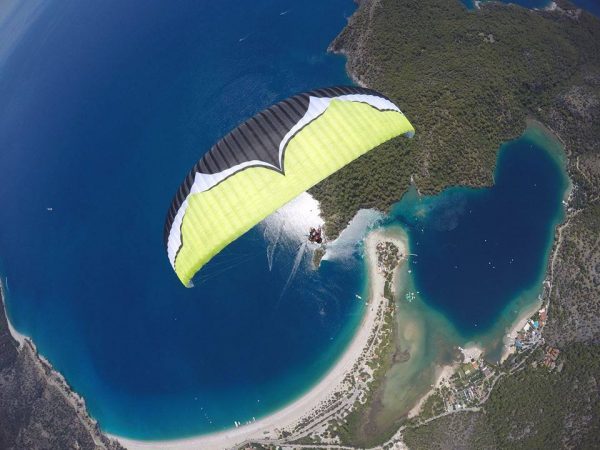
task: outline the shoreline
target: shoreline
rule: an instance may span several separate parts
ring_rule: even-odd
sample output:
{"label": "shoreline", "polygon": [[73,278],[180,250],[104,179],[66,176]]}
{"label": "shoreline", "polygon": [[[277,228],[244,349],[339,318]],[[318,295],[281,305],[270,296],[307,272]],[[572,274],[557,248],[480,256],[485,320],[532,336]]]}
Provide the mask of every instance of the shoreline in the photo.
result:
{"label": "shoreline", "polygon": [[501,364],[512,354],[516,352],[516,346],[509,344],[514,342],[514,341],[517,336],[519,331],[522,330],[528,321],[543,305],[543,301],[538,297],[534,304],[526,308],[523,308],[510,326],[506,328],[502,339],[503,343],[502,353],[499,362]]}
{"label": "shoreline", "polygon": [[91,423],[95,426],[96,422],[88,415],[84,398],[72,389],[62,374],[54,368],[50,361],[40,354],[32,338],[17,331],[12,324],[7,311],[6,300],[6,293],[4,284],[0,279],[0,293],[2,306],[9,332],[13,338],[18,344],[18,351],[28,351],[43,368],[48,375],[47,381],[57,387],[74,409],[83,414],[90,419]]}
{"label": "shoreline", "polygon": [[[158,440],[137,440],[101,431],[106,437],[129,449],[162,449],[166,450],[219,449],[236,447],[252,441],[275,442],[282,438],[282,433],[306,428],[305,423],[321,422],[335,400],[347,396],[348,391],[355,383],[348,384],[349,379],[363,371],[369,371],[368,363],[372,360],[371,350],[377,346],[373,344],[379,331],[386,307],[386,302],[384,297],[385,275],[377,267],[377,243],[383,241],[394,243],[403,255],[408,254],[408,239],[401,231],[378,228],[367,233],[363,239],[363,255],[367,265],[367,276],[369,296],[364,305],[363,317],[349,345],[338,360],[319,382],[298,398],[270,415],[250,423],[216,432],[178,439]],[[48,375],[48,381],[58,388],[71,406],[80,413],[91,427],[97,427],[97,422],[88,414],[84,398],[73,390],[61,373],[55,370],[51,363],[37,351],[35,344],[31,338],[17,331],[10,320],[5,302],[2,302],[9,333],[16,341],[20,350],[30,352],[44,369]],[[318,204],[309,193],[296,199],[302,206]],[[354,404],[346,401],[337,412],[346,413]],[[399,268],[406,259],[402,258],[399,264],[393,271],[394,282],[398,280]],[[7,292],[4,283],[0,279],[0,294],[4,300]],[[363,395],[363,390],[356,389],[351,398],[356,399]],[[320,212],[317,207],[316,214],[320,219]]]}
{"label": "shoreline", "polygon": [[408,419],[420,416],[422,407],[428,398],[433,394],[443,385],[447,383],[462,363],[468,362],[471,360],[477,360],[485,354],[485,347],[476,344],[470,343],[465,348],[457,347],[460,351],[463,357],[462,361],[456,361],[451,364],[441,365],[436,365],[434,381],[430,388],[415,404],[410,410],[407,415]]}
{"label": "shoreline", "polygon": [[[320,381],[301,396],[284,407],[261,419],[235,428],[185,438],[168,440],[138,440],[103,432],[104,436],[129,449],[152,449],[177,450],[234,448],[249,442],[275,443],[290,433],[302,433],[323,423],[331,418],[331,412],[345,414],[353,408],[354,402],[364,396],[369,381],[357,383],[360,373],[370,372],[369,364],[373,359],[373,353],[377,346],[378,337],[387,309],[387,302],[383,294],[386,281],[385,274],[378,267],[377,243],[384,241],[395,243],[403,256],[392,272],[394,283],[398,281],[399,269],[404,262],[408,251],[408,239],[402,230],[378,228],[367,233],[363,240],[363,254],[367,267],[367,276],[369,295],[365,302],[363,316],[351,342],[339,359]],[[72,389],[61,374],[55,370],[50,362],[40,354],[31,338],[17,331],[10,321],[7,312],[7,306],[2,302],[10,334],[18,343],[19,348],[31,352],[49,375],[48,380],[62,391],[64,398],[79,412],[92,427],[97,427],[95,420],[88,414],[84,399]],[[0,294],[6,295],[4,284],[0,279]]]}
{"label": "shoreline", "polygon": [[96,420],[89,415],[84,398],[73,390],[63,375],[53,367],[47,359],[39,353],[35,344],[31,338],[17,331],[11,322],[7,311],[6,300],[6,289],[4,283],[0,278],[0,302],[2,306],[1,314],[3,312],[9,335],[14,339],[18,358],[31,363],[32,377],[39,376],[42,382],[37,382],[37,387],[47,394],[49,390],[58,394],[64,401],[67,407],[75,416],[98,448],[104,449],[121,448],[113,442],[99,429]]}
{"label": "shoreline", "polygon": [[457,363],[446,365],[437,365],[435,371],[434,382],[431,387],[431,389],[422,396],[409,411],[406,416],[410,419],[419,416],[422,408],[426,401],[433,393],[453,375],[458,367]]}
{"label": "shoreline", "polygon": [[5,286],[4,282],[0,278],[0,294],[3,300],[2,303],[3,308],[3,312],[5,316],[9,332],[13,338],[18,342],[20,348],[22,348],[26,341],[33,341],[29,337],[17,331],[13,325],[10,319],[7,308],[6,303],[6,293]]}
{"label": "shoreline", "polygon": [[[308,420],[310,424],[301,428],[311,428],[311,422],[317,425],[321,423],[326,409],[330,409],[332,400],[343,397],[351,385],[346,383],[349,376],[360,374],[360,370],[355,370],[358,363],[368,368],[368,355],[372,347],[372,336],[377,330],[383,315],[381,311],[386,307],[383,295],[385,284],[385,276],[377,270],[377,243],[383,240],[393,243],[398,246],[402,254],[407,254],[408,244],[404,237],[378,229],[369,233],[364,241],[365,255],[368,264],[369,298],[365,305],[366,309],[360,325],[348,347],[330,371],[314,386],[298,399],[276,412],[252,423],[226,430],[182,439],[147,441],[137,440],[115,435],[107,434],[108,438],[115,439],[126,448],[144,450],[166,450],[219,449],[236,447],[252,441],[271,442],[275,443],[283,432],[291,432],[297,429],[299,425]],[[350,397],[359,397],[359,393],[354,392]],[[397,266],[393,272],[399,272]]]}

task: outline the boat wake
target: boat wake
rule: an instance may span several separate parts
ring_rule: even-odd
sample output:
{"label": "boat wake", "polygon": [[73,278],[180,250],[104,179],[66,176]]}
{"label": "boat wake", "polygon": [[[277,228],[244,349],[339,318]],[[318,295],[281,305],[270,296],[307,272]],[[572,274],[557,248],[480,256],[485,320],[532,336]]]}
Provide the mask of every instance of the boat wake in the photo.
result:
{"label": "boat wake", "polygon": [[238,39],[239,44],[240,43],[243,42],[250,37],[253,33],[250,33]]}
{"label": "boat wake", "polygon": [[263,235],[265,239],[268,243],[267,248],[267,258],[269,271],[272,271],[273,262],[274,258],[274,254],[282,234],[283,229],[285,225],[285,218],[279,224],[275,232],[275,236],[271,236],[272,232],[272,227],[265,226]]}
{"label": "boat wake", "polygon": [[295,257],[293,266],[291,271],[284,286],[280,295],[280,300],[282,299],[285,293],[292,282],[293,281],[302,261],[306,250],[308,245],[307,242],[303,242],[297,252]]}

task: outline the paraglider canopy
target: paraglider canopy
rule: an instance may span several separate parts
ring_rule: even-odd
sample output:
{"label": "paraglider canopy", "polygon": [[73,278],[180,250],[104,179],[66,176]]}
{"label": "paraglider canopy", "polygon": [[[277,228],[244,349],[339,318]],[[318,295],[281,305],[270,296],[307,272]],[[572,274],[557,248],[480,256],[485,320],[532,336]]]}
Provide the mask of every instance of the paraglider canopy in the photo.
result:
{"label": "paraglider canopy", "polygon": [[164,228],[164,241],[170,263],[183,284],[189,286],[193,275],[216,254],[271,213],[317,183],[383,142],[402,134],[412,136],[414,128],[396,105],[384,96],[373,90],[359,87],[333,87],[299,94],[274,105],[241,124],[213,146],[196,164],[182,183],[169,209]]}

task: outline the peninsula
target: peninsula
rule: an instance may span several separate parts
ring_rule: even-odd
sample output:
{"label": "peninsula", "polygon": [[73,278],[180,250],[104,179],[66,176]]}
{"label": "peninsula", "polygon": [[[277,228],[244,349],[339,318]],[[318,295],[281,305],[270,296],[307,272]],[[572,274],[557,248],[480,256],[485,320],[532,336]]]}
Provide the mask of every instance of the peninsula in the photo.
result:
{"label": "peninsula", "polygon": [[[577,200],[598,189],[591,177],[592,163],[588,160],[597,151],[598,139],[597,119],[600,54],[600,19],[561,0],[553,10],[529,10],[518,5],[491,2],[469,12],[460,1],[432,0],[410,0],[399,2],[388,0],[363,0],[347,26],[331,44],[329,50],[347,56],[347,70],[355,82],[378,90],[388,96],[405,110],[417,131],[412,140],[394,139],[350,164],[312,189],[311,193],[320,202],[327,235],[336,236],[360,208],[374,208],[385,212],[402,197],[412,183],[424,194],[433,194],[454,185],[478,187],[491,185],[497,152],[502,143],[517,138],[525,131],[527,118],[534,118],[555,132],[564,143],[569,156],[569,171],[575,182],[585,188],[577,190]],[[578,160],[583,176],[575,166]]]}

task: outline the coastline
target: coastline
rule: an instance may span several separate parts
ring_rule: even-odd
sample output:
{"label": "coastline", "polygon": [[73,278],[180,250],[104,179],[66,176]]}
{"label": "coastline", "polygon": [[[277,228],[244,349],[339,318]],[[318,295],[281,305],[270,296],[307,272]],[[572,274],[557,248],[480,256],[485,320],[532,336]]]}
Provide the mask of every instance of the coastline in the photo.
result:
{"label": "coastline", "polygon": [[[371,353],[376,342],[374,338],[385,315],[386,303],[383,294],[386,280],[384,274],[377,269],[377,243],[381,241],[393,242],[404,256],[408,250],[408,243],[404,237],[377,229],[369,233],[364,242],[365,255],[367,262],[370,288],[368,301],[365,305],[366,309],[360,325],[348,347],[334,366],[319,383],[298,399],[282,409],[268,416],[251,423],[223,431],[182,439],[159,441],[142,441],[108,434],[109,438],[115,439],[128,449],[164,450],[221,449],[235,447],[254,441],[275,443],[284,434],[292,434],[300,428],[304,430],[314,428],[343,408],[347,410],[361,395],[361,383],[358,389],[355,384],[362,371],[369,371],[368,365]],[[343,405],[335,407],[335,401],[341,399]],[[396,266],[394,277],[399,270]]]}
{"label": "coastline", "polygon": [[410,410],[406,416],[410,419],[416,417],[420,414],[422,408],[427,399],[443,384],[448,381],[455,372],[458,366],[456,363],[455,364],[440,366],[436,366],[436,371],[434,379],[434,383],[431,385],[431,389],[422,396]]}
{"label": "coastline", "polygon": [[[217,432],[182,439],[147,441],[132,439],[108,433],[103,433],[107,438],[129,449],[218,449],[235,447],[250,442],[274,443],[297,432],[320,425],[334,416],[331,412],[344,415],[351,411],[355,403],[363,398],[373,377],[370,365],[374,359],[374,353],[378,346],[382,323],[389,308],[384,295],[386,280],[385,273],[378,265],[378,255],[377,244],[383,241],[395,244],[403,257],[391,273],[394,284],[398,283],[400,267],[408,253],[408,238],[401,229],[383,229],[371,230],[364,238],[363,253],[368,272],[369,294],[361,322],[350,343],[339,359],[320,381],[299,398],[278,411],[254,422]],[[54,369],[51,363],[39,353],[32,339],[17,331],[8,318],[6,307],[3,301],[3,307],[10,335],[17,341],[19,349],[34,358],[38,365],[46,374],[47,381],[61,392],[64,398],[79,415],[81,421],[88,429],[100,432],[97,423],[87,411],[84,399],[72,389],[62,375]],[[0,279],[0,293],[5,295],[5,288]],[[367,380],[360,378],[366,373],[372,374]],[[311,207],[316,202],[309,196]]]}
{"label": "coastline", "polygon": [[15,339],[19,345],[18,347],[22,348],[26,341],[32,341],[29,337],[17,331],[12,324],[9,317],[6,304],[6,293],[4,283],[0,278],[0,295],[2,299],[2,304],[4,316],[6,317],[6,321],[10,335]]}
{"label": "coastline", "polygon": [[[554,222],[552,234],[554,237],[548,246],[545,257],[546,263],[543,269],[544,273],[540,282],[541,293],[536,295],[532,300],[518,306],[514,306],[516,299],[508,303],[507,307],[519,309],[517,313],[512,320],[500,329],[493,330],[476,337],[475,341],[467,342],[464,349],[458,346],[461,351],[465,362],[472,360],[477,361],[481,358],[486,359],[494,352],[493,342],[488,339],[495,334],[499,337],[501,344],[498,360],[499,365],[503,363],[516,351],[514,343],[518,334],[534,314],[544,306],[547,296],[546,288],[551,285],[551,262],[557,250],[555,244],[561,224],[565,222],[573,188],[572,180],[568,168],[568,157],[566,151],[566,144],[555,131],[535,118],[528,118],[526,122],[526,129],[522,136],[526,135],[539,142],[553,159],[560,165],[566,176],[567,187],[565,190],[563,203],[565,216]],[[429,390],[423,395],[409,412],[408,417],[412,418],[418,416],[424,403],[440,386],[442,377],[450,378],[461,365],[457,362],[445,366],[437,365],[433,384]]]}
{"label": "coastline", "polygon": [[[11,322],[7,312],[6,301],[6,292],[4,284],[0,279],[0,303],[2,307],[0,314],[3,313],[8,333],[14,340],[17,363],[13,366],[4,367],[6,378],[3,387],[11,389],[11,378],[21,374],[17,378],[19,386],[19,391],[31,389],[33,385],[37,395],[45,400],[36,400],[38,409],[41,402],[53,400],[52,406],[57,416],[53,421],[49,422],[29,404],[21,404],[18,400],[11,407],[17,410],[27,408],[29,417],[28,422],[48,433],[53,427],[67,426],[69,419],[73,421],[70,426],[81,429],[94,444],[96,448],[105,450],[122,449],[120,445],[103,434],[98,427],[97,423],[88,413],[85,400],[71,388],[64,376],[54,368],[50,362],[39,353],[35,344],[31,338],[17,331]],[[69,432],[76,433],[71,428]],[[67,440],[73,436],[66,436]],[[73,443],[79,444],[77,440]]]}
{"label": "coastline", "polygon": [[17,331],[11,322],[7,311],[6,302],[6,296],[4,284],[0,279],[0,293],[2,306],[9,332],[13,338],[18,344],[18,351],[24,351],[29,353],[32,358],[36,360],[47,375],[48,382],[58,388],[64,397],[71,406],[80,413],[83,413],[86,419],[89,419],[90,424],[95,427],[97,422],[88,415],[85,405],[85,400],[71,388],[62,374],[55,369],[50,362],[39,353],[35,344],[31,338]]}
{"label": "coastline", "polygon": [[532,306],[522,309],[520,313],[510,327],[506,329],[506,333],[503,337],[503,347],[501,356],[499,362],[501,365],[511,354],[515,353],[516,349],[513,343],[519,332],[526,324],[531,317],[541,308],[543,302],[539,297]]}

